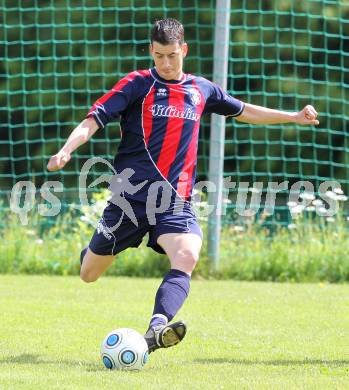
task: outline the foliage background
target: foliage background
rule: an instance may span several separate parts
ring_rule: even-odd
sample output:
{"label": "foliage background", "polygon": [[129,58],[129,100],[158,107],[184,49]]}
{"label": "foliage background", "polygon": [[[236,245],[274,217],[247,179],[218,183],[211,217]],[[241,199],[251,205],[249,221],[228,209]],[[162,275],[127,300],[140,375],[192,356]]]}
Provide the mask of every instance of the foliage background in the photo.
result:
{"label": "foliage background", "polygon": [[[89,240],[91,231],[70,208],[77,200],[78,174],[84,161],[92,155],[112,159],[119,141],[118,123],[114,123],[96,134],[89,144],[82,146],[64,171],[50,174],[46,169],[47,160],[62,146],[73,127],[79,123],[95,99],[112,87],[117,80],[131,70],[153,66],[148,54],[148,33],[155,18],[176,17],[184,23],[190,51],[185,64],[185,71],[212,78],[215,5],[213,0],[78,1],[66,0],[32,0],[20,1],[0,0],[0,197],[1,203],[0,236],[1,272],[37,272],[74,275],[78,271],[76,261],[80,250]],[[301,109],[304,104],[313,104],[319,113],[320,127],[304,128],[292,125],[274,126],[251,126],[228,121],[226,130],[224,175],[238,182],[254,182],[310,180],[317,187],[322,180],[331,179],[339,181],[345,193],[349,193],[348,134],[349,5],[346,1],[310,0],[305,2],[268,0],[249,1],[237,0],[232,2],[231,17],[228,86],[229,92],[247,102],[288,110]],[[307,232],[304,224],[293,231],[272,227],[273,241],[259,214],[254,227],[234,216],[234,197],[228,209],[221,245],[223,270],[213,274],[208,265],[205,250],[197,274],[203,276],[228,277],[265,280],[320,280],[341,281],[348,280],[348,268],[345,251],[347,244],[345,219],[337,219],[332,223],[317,220]],[[137,252],[127,252],[110,272],[124,275],[137,274],[158,276],[167,265],[164,260],[142,249]],[[36,186],[36,202],[30,217],[30,227],[19,227],[17,217],[8,212],[10,190],[18,180],[31,180]],[[56,195],[62,199],[64,212],[59,219],[40,218],[36,212],[40,197],[39,188],[46,180],[61,180],[65,192]],[[209,147],[209,117],[202,120],[199,150],[198,180],[207,178]],[[286,193],[279,196],[276,214],[270,218],[290,224]],[[309,221],[310,213],[304,213],[304,221]],[[345,215],[346,205],[345,201],[341,206]]]}

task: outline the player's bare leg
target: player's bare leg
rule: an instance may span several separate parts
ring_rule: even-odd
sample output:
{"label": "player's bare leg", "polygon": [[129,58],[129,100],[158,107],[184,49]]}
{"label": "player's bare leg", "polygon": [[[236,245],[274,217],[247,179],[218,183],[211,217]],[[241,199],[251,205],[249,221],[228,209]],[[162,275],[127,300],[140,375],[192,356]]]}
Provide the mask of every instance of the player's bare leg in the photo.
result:
{"label": "player's bare leg", "polygon": [[80,277],[83,281],[88,283],[96,281],[106,270],[110,266],[114,260],[115,256],[111,255],[98,255],[94,253],[88,248],[84,256],[83,256],[80,273]]}
{"label": "player's bare leg", "polygon": [[156,294],[153,316],[150,323],[149,328],[144,337],[148,344],[149,352],[152,352],[159,348],[165,348],[173,346],[179,343],[184,337],[186,333],[186,326],[183,321],[179,321],[169,324],[168,321],[171,321],[182,305],[189,293],[190,277],[197,263],[202,243],[201,239],[197,234],[183,233],[169,233],[159,236],[157,243],[164,249],[170,260],[171,266],[171,270],[165,277]]}
{"label": "player's bare leg", "polygon": [[158,243],[164,250],[168,256],[171,264],[171,268],[179,270],[186,273],[190,276],[194,269],[199,259],[199,255],[201,248],[202,244],[202,240],[198,235],[189,233],[169,233],[161,235],[158,239]]}

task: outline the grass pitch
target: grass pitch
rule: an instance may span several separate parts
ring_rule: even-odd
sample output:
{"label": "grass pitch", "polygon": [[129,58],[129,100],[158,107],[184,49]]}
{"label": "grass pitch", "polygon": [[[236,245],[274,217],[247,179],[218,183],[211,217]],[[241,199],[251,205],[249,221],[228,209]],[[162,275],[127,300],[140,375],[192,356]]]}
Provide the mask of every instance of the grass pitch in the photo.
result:
{"label": "grass pitch", "polygon": [[100,343],[108,332],[119,327],[131,327],[143,333],[152,310],[153,297],[161,280],[151,279],[103,278],[95,284],[86,285],[75,277],[16,276],[0,276],[0,390],[8,390],[121,389],[167,389],[345,389],[349,388],[349,289],[348,285],[243,283],[230,281],[193,281],[190,298],[177,317],[187,320],[189,327],[187,336],[179,346],[151,354],[148,364],[141,372],[108,371],[103,366],[99,356]]}

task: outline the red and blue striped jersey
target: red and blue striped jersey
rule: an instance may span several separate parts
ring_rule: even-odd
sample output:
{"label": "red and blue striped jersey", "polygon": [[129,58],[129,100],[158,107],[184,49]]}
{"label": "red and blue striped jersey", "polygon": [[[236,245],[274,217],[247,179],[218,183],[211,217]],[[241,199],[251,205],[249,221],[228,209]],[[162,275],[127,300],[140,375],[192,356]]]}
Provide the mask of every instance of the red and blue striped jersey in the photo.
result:
{"label": "red and blue striped jersey", "polygon": [[93,117],[101,129],[109,122],[120,118],[121,140],[117,154],[114,160],[114,165],[117,172],[121,172],[124,168],[132,168],[135,172],[130,181],[136,184],[144,181],[153,182],[159,180],[166,180],[181,198],[189,200],[195,182],[200,119],[204,113],[215,113],[227,116],[237,116],[241,114],[245,105],[239,100],[226,93],[217,85],[202,77],[198,77],[188,74],[184,74],[182,79],[169,81],[161,78],[154,67],[148,70],[134,71],[119,81],[110,91],[96,101],[86,117]]}

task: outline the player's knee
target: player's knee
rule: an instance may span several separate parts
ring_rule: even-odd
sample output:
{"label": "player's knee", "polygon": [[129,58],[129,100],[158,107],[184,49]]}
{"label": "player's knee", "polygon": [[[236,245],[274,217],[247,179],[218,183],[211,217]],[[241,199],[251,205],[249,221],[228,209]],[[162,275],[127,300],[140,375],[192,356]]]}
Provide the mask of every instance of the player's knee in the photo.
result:
{"label": "player's knee", "polygon": [[186,270],[190,271],[194,270],[195,267],[199,259],[199,253],[195,250],[189,249],[185,249],[177,252],[174,261],[175,264],[180,265],[186,268]]}
{"label": "player's knee", "polygon": [[98,278],[99,276],[92,272],[88,272],[88,271],[82,269],[80,272],[80,279],[86,283],[90,283],[95,282]]}

